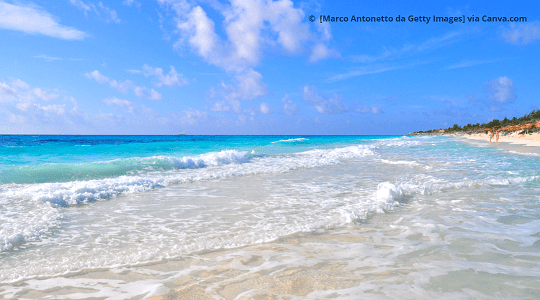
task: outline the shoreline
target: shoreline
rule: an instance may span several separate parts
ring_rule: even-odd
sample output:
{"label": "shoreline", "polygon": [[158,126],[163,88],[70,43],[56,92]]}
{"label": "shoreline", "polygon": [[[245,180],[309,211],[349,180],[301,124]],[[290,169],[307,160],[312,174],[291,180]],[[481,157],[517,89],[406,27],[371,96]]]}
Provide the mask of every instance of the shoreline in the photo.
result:
{"label": "shoreline", "polygon": [[500,135],[499,141],[497,144],[495,137],[489,143],[489,135],[484,133],[478,133],[474,134],[442,134],[445,136],[457,137],[470,143],[471,142],[478,146],[486,146],[495,147],[509,151],[514,151],[522,153],[532,153],[540,155],[540,133],[534,133],[523,135]]}

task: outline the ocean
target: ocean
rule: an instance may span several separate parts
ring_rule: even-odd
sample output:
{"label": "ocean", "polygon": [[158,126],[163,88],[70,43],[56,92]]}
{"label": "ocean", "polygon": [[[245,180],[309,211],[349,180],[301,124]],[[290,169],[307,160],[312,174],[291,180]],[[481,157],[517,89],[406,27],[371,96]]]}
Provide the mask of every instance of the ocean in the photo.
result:
{"label": "ocean", "polygon": [[346,299],[540,299],[540,156],[473,144],[451,137],[429,136],[61,136],[0,135],[0,298],[16,299]]}

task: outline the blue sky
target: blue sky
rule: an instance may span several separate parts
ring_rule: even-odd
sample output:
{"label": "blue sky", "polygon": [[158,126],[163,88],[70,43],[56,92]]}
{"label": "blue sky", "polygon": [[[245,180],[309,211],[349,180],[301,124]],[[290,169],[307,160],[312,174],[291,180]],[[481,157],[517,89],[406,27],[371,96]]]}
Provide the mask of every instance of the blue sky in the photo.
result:
{"label": "blue sky", "polygon": [[[91,0],[27,1],[0,1],[0,134],[176,134],[184,131],[189,134],[406,134],[413,131],[462,125],[522,115],[540,107],[540,2],[481,1],[421,2],[386,1],[382,4],[374,1],[273,1],[251,0],[224,1],[150,0],[99,1]],[[466,17],[465,23],[434,22],[408,22],[410,16]],[[351,22],[352,15],[370,17],[385,16],[394,18],[393,22]],[[483,22],[484,17],[527,17],[527,22]],[[320,15],[350,18],[348,22],[320,22]],[[479,22],[466,21],[471,16],[481,17]],[[395,22],[398,15],[405,17],[406,22]],[[311,14],[317,18],[315,22],[308,21]]]}

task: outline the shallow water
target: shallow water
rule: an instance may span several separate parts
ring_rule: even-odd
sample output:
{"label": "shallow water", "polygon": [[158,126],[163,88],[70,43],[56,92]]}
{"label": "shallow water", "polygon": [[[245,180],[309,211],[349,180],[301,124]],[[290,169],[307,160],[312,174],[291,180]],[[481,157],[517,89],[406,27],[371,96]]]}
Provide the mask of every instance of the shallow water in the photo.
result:
{"label": "shallow water", "polygon": [[[74,162],[62,157],[57,160],[69,170],[76,170],[76,165],[121,161],[117,177],[101,171],[90,176],[82,171],[74,181],[55,173],[54,182],[32,179],[6,180],[5,170],[12,173],[18,164],[3,164],[3,183],[0,187],[0,238],[0,296],[7,298],[29,298],[78,299],[94,297],[109,299],[156,297],[166,299],[207,299],[435,298],[538,298],[540,291],[540,158],[487,147],[478,147],[445,137],[258,137],[215,140],[211,147],[207,137],[195,150],[206,145],[208,150],[160,152],[174,147],[174,141],[148,142],[145,150],[134,155],[120,150],[104,159],[96,149],[93,162],[87,153]],[[40,154],[26,166],[47,169],[51,154]],[[131,141],[124,148],[138,149]],[[23,159],[12,153],[11,162]],[[72,144],[64,152],[75,151]]]}

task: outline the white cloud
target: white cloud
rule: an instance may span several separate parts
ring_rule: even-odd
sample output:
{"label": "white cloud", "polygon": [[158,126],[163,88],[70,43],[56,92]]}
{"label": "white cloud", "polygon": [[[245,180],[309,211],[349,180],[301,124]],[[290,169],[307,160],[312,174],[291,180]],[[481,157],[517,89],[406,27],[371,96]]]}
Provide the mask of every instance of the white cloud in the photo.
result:
{"label": "white cloud", "polygon": [[56,99],[58,96],[58,94],[54,93],[50,93],[41,89],[36,87],[32,90],[34,94],[37,98],[49,101],[52,100]]}
{"label": "white cloud", "polygon": [[335,57],[339,57],[340,55],[338,51],[334,49],[329,49],[328,44],[332,38],[330,23],[325,23],[315,22],[315,26],[316,26],[320,36],[319,42],[314,45],[311,52],[310,56],[309,61],[313,63],[325,59]]}
{"label": "white cloud", "polygon": [[493,60],[476,61],[472,60],[474,61],[463,61],[457,64],[449,66],[443,69],[444,70],[448,70],[460,68],[464,68],[477,65],[485,64],[490,63],[495,61]]}
{"label": "white cloud", "polygon": [[223,61],[223,54],[219,53],[223,50],[218,48],[218,44],[219,38],[214,31],[214,22],[208,17],[203,9],[199,6],[192,9],[187,15],[187,19],[183,19],[184,13],[177,10],[178,17],[177,26],[183,35],[181,39],[177,44],[178,45],[186,39],[193,49],[194,48],[199,55],[206,59],[209,63],[223,67],[226,69],[230,69]]}
{"label": "white cloud", "polygon": [[261,31],[264,25],[265,4],[261,1],[232,1],[230,8],[223,11],[226,24],[225,29],[233,50],[231,54],[235,55],[234,59],[240,63],[244,63],[249,66],[258,63],[261,54],[260,49],[262,40]]}
{"label": "white cloud", "polygon": [[524,45],[540,40],[540,26],[537,21],[536,23],[521,24],[517,25],[511,24],[510,28],[503,30],[502,35],[506,42],[516,45]]}
{"label": "white cloud", "polygon": [[[15,127],[11,128],[16,132],[20,128],[31,126],[35,126],[34,129],[40,129],[41,125],[45,125],[71,122],[73,113],[76,112],[76,102],[72,101],[68,98],[59,96],[60,91],[31,86],[20,79],[14,79],[9,82],[0,82],[0,116],[3,114],[8,116],[4,119],[11,123],[23,124],[23,127]],[[68,112],[67,105],[71,103],[72,107]],[[45,106],[44,102],[47,102]]]}
{"label": "white cloud", "polygon": [[236,123],[237,125],[241,125],[246,123],[247,117],[245,115],[241,114],[239,115],[238,116],[238,121]]}
{"label": "white cloud", "polygon": [[62,25],[61,25],[47,12],[35,6],[20,6],[2,2],[0,2],[0,28],[20,31],[31,34],[40,34],[56,38],[68,40],[80,40],[85,38],[87,34],[74,28]]}
{"label": "white cloud", "polygon": [[298,112],[299,110],[299,108],[289,99],[288,95],[284,95],[286,96],[280,100],[284,103],[282,109],[283,109],[283,113],[287,115],[292,115]]}
{"label": "white cloud", "polygon": [[111,22],[120,23],[120,19],[119,19],[115,10],[110,9],[110,8],[103,5],[102,2],[99,2],[98,6],[103,12],[106,16],[106,21],[107,23]]}
{"label": "white cloud", "polygon": [[317,29],[321,36],[321,39],[324,41],[330,41],[332,38],[331,28],[330,23],[326,22],[322,23],[318,22],[315,22]]}
{"label": "white cloud", "polygon": [[9,123],[25,123],[27,120],[28,119],[21,115],[19,115],[11,114],[9,119]]}
{"label": "white cloud", "polygon": [[267,94],[267,86],[262,81],[262,75],[252,69],[245,72],[235,75],[234,85],[224,84],[226,83],[221,83],[220,87],[216,91],[214,88],[211,92],[213,98],[219,96],[226,99],[230,102],[232,100],[252,100]]}
{"label": "white cloud", "polygon": [[188,84],[188,80],[184,78],[182,74],[177,73],[176,69],[172,66],[170,66],[170,70],[168,74],[164,75],[163,73],[163,69],[159,68],[154,68],[148,65],[143,65],[143,74],[147,77],[152,76],[156,77],[158,81],[155,86],[161,87],[162,85],[173,86],[180,86]]}
{"label": "white cloud", "polygon": [[305,17],[304,11],[300,8],[295,8],[293,2],[289,0],[269,1],[258,0],[246,1],[232,1],[226,4],[212,1],[210,6],[223,16],[222,30],[225,34],[225,38],[221,38],[216,32],[216,24],[202,7],[185,0],[158,0],[161,4],[170,8],[176,13],[176,28],[180,36],[175,46],[179,48],[187,46],[209,63],[225,70],[236,81],[237,86],[222,84],[224,88],[229,90],[229,98],[247,100],[256,98],[266,94],[266,85],[259,80],[263,77],[253,69],[261,60],[265,48],[278,46],[291,54],[302,53],[305,48],[311,48],[308,44],[315,44],[310,58],[312,62],[339,55],[335,50],[328,48],[328,43],[332,37],[329,25],[321,25],[319,30],[321,38],[316,40],[316,34],[311,33]]}
{"label": "white cloud", "polygon": [[236,113],[241,113],[246,112],[241,108],[241,104],[239,100],[235,99],[233,99],[229,100],[229,102],[232,106],[232,111]]}
{"label": "white cloud", "polygon": [[123,5],[130,6],[134,4],[138,6],[139,6],[141,5],[133,0],[124,0],[122,3]]}
{"label": "white cloud", "polygon": [[49,102],[58,98],[58,91],[56,90],[47,89],[47,90],[37,87],[32,88],[32,87],[23,81],[19,79],[14,79],[9,82],[0,82],[0,103],[16,103],[17,107],[24,110],[29,108],[34,103],[38,103],[42,100]]}
{"label": "white cloud", "polygon": [[378,114],[382,113],[381,109],[379,107],[375,106],[369,107],[365,105],[361,106],[363,107],[359,107],[354,110],[357,112],[364,113],[370,113],[375,115]]}
{"label": "white cloud", "polygon": [[342,74],[338,74],[328,78],[328,81],[332,81],[330,82],[342,80],[354,77],[380,73],[394,70],[404,68],[400,66],[396,66],[394,67],[362,67],[357,70],[350,72]]}
{"label": "white cloud", "polygon": [[453,31],[443,35],[432,38],[422,43],[415,48],[419,51],[422,51],[437,48],[454,43],[458,41],[458,37],[462,35],[462,33],[457,31]]}
{"label": "white cloud", "polygon": [[231,94],[231,97],[246,100],[250,100],[255,99],[266,94],[267,92],[267,86],[262,81],[262,75],[250,68],[247,72],[236,75],[237,86]]}
{"label": "white cloud", "polygon": [[300,51],[303,43],[312,37],[307,24],[302,23],[305,15],[302,9],[294,9],[292,1],[268,1],[265,11],[265,15],[269,20],[273,31],[278,33],[278,43],[291,53],[296,53]]}
{"label": "white cloud", "polygon": [[[0,95],[12,95],[16,93],[16,90],[12,87],[6,83],[2,82],[0,82]],[[1,97],[0,99],[2,99],[5,97]]]}
{"label": "white cloud", "polygon": [[516,90],[513,81],[507,77],[501,77],[488,81],[485,85],[485,92],[488,98],[493,100],[499,103],[514,102],[516,99]]}
{"label": "white cloud", "polygon": [[452,31],[425,41],[419,44],[408,44],[404,45],[399,49],[383,47],[383,52],[378,55],[360,55],[352,56],[351,59],[353,62],[364,63],[370,63],[375,62],[381,60],[390,60],[402,56],[406,54],[417,54],[421,52],[446,46],[454,43],[458,41],[463,34],[463,32],[457,31]]}
{"label": "white cloud", "polygon": [[64,114],[65,110],[65,104],[60,105],[54,104],[50,104],[52,105],[44,106],[36,106],[46,112],[52,112],[58,115],[60,115]]}
{"label": "white cloud", "polygon": [[89,2],[87,3],[81,0],[70,0],[71,4],[84,11],[86,17],[88,12],[94,12],[97,16],[101,16],[102,12],[105,16],[105,20],[107,23],[111,22],[120,23],[120,19],[119,19],[115,10],[113,10],[106,6],[101,2],[98,3],[97,6],[94,4]]}
{"label": "white cloud", "polygon": [[193,125],[203,121],[207,120],[208,116],[207,112],[200,111],[192,109],[188,110],[183,110],[184,116],[180,118],[180,120],[182,124],[186,124]]}
{"label": "white cloud", "polygon": [[316,62],[320,60],[327,59],[325,58],[338,57],[339,53],[335,50],[333,49],[329,49],[326,45],[322,43],[317,43],[312,50],[309,61],[312,62]]}
{"label": "white cloud", "polygon": [[266,114],[270,114],[274,111],[272,107],[271,107],[267,104],[263,102],[263,103],[260,104],[260,109],[261,113]]}
{"label": "white cloud", "polygon": [[106,103],[109,105],[118,105],[118,106],[126,108],[129,113],[133,113],[134,112],[133,103],[127,100],[123,100],[116,98],[111,98],[109,99],[105,99],[102,101]]}
{"label": "white cloud", "polygon": [[[137,105],[129,101],[116,98],[104,99],[101,107],[108,105],[116,106],[126,111],[119,114],[100,111],[94,114],[87,113],[85,109],[79,109],[76,100],[61,90],[32,86],[19,79],[15,79],[7,81],[0,80],[0,120],[5,120],[1,125],[3,131],[15,134],[129,134],[137,133],[144,134],[151,134],[159,131],[156,126],[163,126],[171,123],[167,118],[161,117],[151,109],[141,105],[141,114],[127,114],[134,112]],[[205,113],[195,111],[187,114],[185,121],[198,120],[205,117]]]}
{"label": "white cloud", "polygon": [[107,83],[111,86],[110,87],[115,89],[123,93],[127,93],[130,87],[134,85],[130,82],[132,81],[127,80],[123,82],[119,82],[113,79],[111,79],[103,75],[99,72],[99,71],[95,70],[94,71],[85,73],[85,77],[96,80],[99,84]]}
{"label": "white cloud", "polygon": [[[91,5],[85,3],[81,0],[70,0],[70,3],[80,9],[86,12],[85,13],[85,14],[93,9],[91,6]],[[95,7],[94,8],[95,10]]]}
{"label": "white cloud", "polygon": [[134,93],[139,97],[157,101],[162,100],[162,95],[153,89],[149,89],[145,87],[136,87],[138,86],[134,87]]}
{"label": "white cloud", "polygon": [[95,70],[94,71],[85,73],[85,77],[96,80],[100,84],[108,83],[110,87],[115,89],[123,93],[127,93],[131,88],[136,96],[146,98],[152,100],[162,100],[162,95],[158,92],[153,89],[149,89],[145,87],[141,87],[134,85],[129,79],[123,82],[119,82],[113,79],[111,79],[103,75],[99,71]]}
{"label": "white cloud", "polygon": [[200,6],[192,6],[185,1],[161,0],[161,4],[169,4],[177,14],[176,23],[181,35],[177,45],[187,44],[209,63],[220,67],[230,72],[240,72],[257,64],[262,56],[261,47],[265,44],[271,45],[278,44],[291,53],[296,53],[302,50],[302,44],[311,37],[308,25],[303,23],[304,13],[301,9],[293,7],[293,2],[289,0],[273,1],[233,1],[229,4],[213,5],[224,18],[223,28],[228,40],[223,40],[215,33],[215,23],[208,16],[204,9]]}
{"label": "white cloud", "polygon": [[314,108],[321,114],[338,114],[343,113],[349,111],[349,109],[342,101],[342,97],[338,95],[334,94],[331,98],[328,98],[317,95],[316,90],[314,87],[309,88],[306,84],[303,89],[303,100],[313,105]]}
{"label": "white cloud", "polygon": [[62,60],[62,58],[54,57],[43,54],[36,56],[33,57],[35,58],[39,58],[44,59],[49,61],[58,60]]}
{"label": "white cloud", "polygon": [[23,81],[19,79],[15,79],[11,81],[11,86],[14,88],[22,90],[30,89],[31,88],[30,85]]}
{"label": "white cloud", "polygon": [[226,105],[225,102],[221,101],[219,101],[215,103],[214,104],[210,109],[211,111],[222,112],[228,112],[230,110],[229,106]]}

